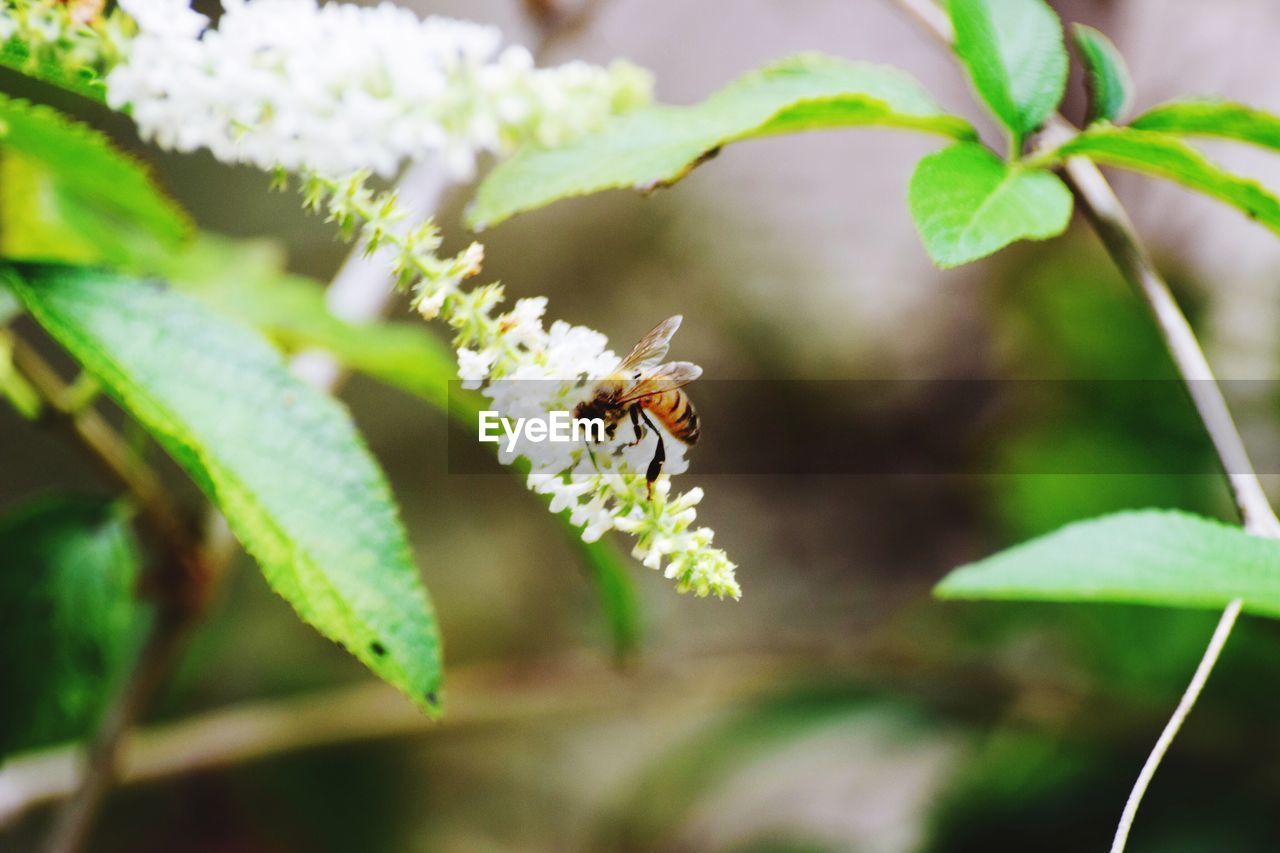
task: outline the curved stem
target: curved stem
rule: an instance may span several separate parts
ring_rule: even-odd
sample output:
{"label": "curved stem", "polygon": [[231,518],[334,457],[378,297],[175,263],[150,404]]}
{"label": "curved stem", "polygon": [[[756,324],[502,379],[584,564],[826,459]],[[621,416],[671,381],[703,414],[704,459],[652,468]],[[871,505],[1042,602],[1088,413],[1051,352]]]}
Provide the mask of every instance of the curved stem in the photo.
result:
{"label": "curved stem", "polygon": [[[1245,529],[1254,535],[1280,539],[1280,522],[1267,498],[1205,354],[1170,289],[1139,240],[1128,215],[1095,163],[1080,157],[1069,159],[1063,166],[1064,177],[1076,195],[1080,207],[1120,272],[1144,301],[1215,448]],[[1138,806],[1165,753],[1199,695],[1235,623],[1242,603],[1238,598],[1228,604],[1186,692],[1150,754],[1127,801],[1111,852],[1123,851]],[[923,24],[938,40],[949,46],[954,36],[947,14],[932,0],[896,0],[897,4]],[[1054,114],[1044,128],[1045,142],[1052,146],[1078,132],[1065,118]]]}
{"label": "curved stem", "polygon": [[[1245,529],[1257,535],[1280,539],[1280,525],[1259,480],[1210,365],[1190,325],[1170,289],[1139,241],[1125,210],[1097,166],[1085,158],[1071,158],[1064,166],[1065,177],[1080,199],[1080,207],[1104,245],[1116,266],[1147,306],[1218,455]],[[1064,138],[1075,131],[1062,117],[1053,117],[1045,132],[1046,138]]]}
{"label": "curved stem", "polygon": [[1158,767],[1199,696],[1230,634],[1241,609],[1242,600],[1236,599],[1229,603],[1221,616],[1204,654],[1193,676],[1180,701],[1145,762],[1127,800],[1110,849],[1112,853],[1123,853],[1131,827],[1142,799]]}

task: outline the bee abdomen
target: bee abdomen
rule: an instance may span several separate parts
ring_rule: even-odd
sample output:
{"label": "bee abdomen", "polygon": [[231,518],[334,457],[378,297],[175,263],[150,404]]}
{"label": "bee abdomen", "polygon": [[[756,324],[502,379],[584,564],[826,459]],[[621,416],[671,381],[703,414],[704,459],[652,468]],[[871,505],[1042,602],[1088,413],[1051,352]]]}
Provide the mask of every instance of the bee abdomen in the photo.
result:
{"label": "bee abdomen", "polygon": [[646,401],[645,408],[660,420],[672,437],[690,445],[696,444],[700,434],[700,425],[698,416],[688,396],[679,388],[655,396]]}

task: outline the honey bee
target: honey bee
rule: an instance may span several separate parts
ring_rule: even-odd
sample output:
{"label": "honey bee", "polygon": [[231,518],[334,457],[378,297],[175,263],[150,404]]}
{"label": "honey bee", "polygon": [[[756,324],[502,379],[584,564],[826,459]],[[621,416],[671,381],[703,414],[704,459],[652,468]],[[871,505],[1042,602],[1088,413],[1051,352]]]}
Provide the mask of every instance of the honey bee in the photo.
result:
{"label": "honey bee", "polygon": [[699,377],[703,369],[689,362],[662,363],[668,352],[670,340],[682,322],[682,315],[676,315],[664,321],[643,337],[620,363],[613,374],[598,381],[587,400],[577,405],[573,412],[573,418],[600,418],[604,423],[607,437],[612,439],[624,418],[630,418],[636,439],[627,446],[638,444],[646,435],[645,426],[653,430],[657,440],[655,455],[645,472],[650,491],[662,468],[666,455],[662,432],[656,428],[651,417],[663,425],[670,436],[690,446],[696,444],[700,434],[699,419],[689,398],[682,388]]}

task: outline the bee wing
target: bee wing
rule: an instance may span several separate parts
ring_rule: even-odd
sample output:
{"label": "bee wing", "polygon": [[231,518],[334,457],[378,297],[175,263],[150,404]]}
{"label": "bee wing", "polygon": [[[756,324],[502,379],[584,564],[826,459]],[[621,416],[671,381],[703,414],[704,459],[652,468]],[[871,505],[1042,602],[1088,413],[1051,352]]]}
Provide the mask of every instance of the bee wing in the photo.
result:
{"label": "bee wing", "polygon": [[627,389],[624,395],[618,402],[624,404],[679,388],[697,379],[702,374],[702,368],[689,362],[673,362],[658,367],[646,375],[642,376],[634,385]]}
{"label": "bee wing", "polygon": [[659,364],[667,354],[670,340],[682,322],[682,315],[676,315],[661,323],[643,337],[620,363],[617,372],[627,374],[649,369]]}

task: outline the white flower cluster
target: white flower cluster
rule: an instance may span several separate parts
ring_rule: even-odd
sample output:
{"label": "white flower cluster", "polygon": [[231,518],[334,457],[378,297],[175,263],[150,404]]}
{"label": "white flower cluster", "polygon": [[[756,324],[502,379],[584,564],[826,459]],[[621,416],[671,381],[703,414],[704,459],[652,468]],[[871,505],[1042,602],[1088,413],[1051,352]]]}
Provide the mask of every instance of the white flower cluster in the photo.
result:
{"label": "white flower cluster", "polygon": [[480,152],[502,153],[527,140],[551,146],[598,126],[608,115],[648,101],[652,81],[646,71],[620,61],[607,70],[579,62],[548,69],[535,69],[529,51],[516,45],[503,48],[496,28],[440,17],[418,18],[413,12],[388,2],[372,7],[307,0],[223,0],[224,11],[215,30],[183,0],[121,0],[121,6],[136,20],[139,32],[107,79],[109,104],[129,108],[143,135],[163,147],[186,151],[207,148],[220,160],[337,176],[364,169],[389,177],[406,161],[438,157],[453,178],[469,179]]}
{"label": "white flower cluster", "polygon": [[[386,251],[399,282],[415,291],[414,307],[427,319],[442,317],[456,332],[459,372],[465,388],[481,388],[504,418],[543,418],[551,411],[568,411],[589,393],[592,381],[611,374],[620,362],[601,332],[557,320],[544,329],[545,297],[519,299],[509,312],[493,315],[505,294],[497,283],[464,290],[460,283],[478,273],[484,252],[477,243],[451,258],[438,258],[439,234],[430,222],[412,226],[391,193],[373,194],[359,174],[338,181],[311,174],[303,181],[307,206],[323,210],[351,237],[358,233],[368,251]],[[742,593],[733,573],[736,567],[722,550],[712,547],[713,530],[693,526],[702,489],[671,497],[669,477],[687,470],[683,443],[664,434],[667,460],[651,495],[644,472],[653,456],[656,435],[634,444],[623,430],[616,439],[588,450],[586,444],[522,443],[514,456],[499,445],[500,460],[509,465],[522,455],[530,462],[529,489],[551,496],[552,512],[570,511],[570,523],[582,528],[584,541],[594,541],[612,528],[637,537],[633,555],[677,581],[678,590],[738,599]]]}
{"label": "white flower cluster", "polygon": [[[462,281],[478,273],[483,259],[483,246],[476,242],[454,257],[442,259],[437,254],[441,241],[439,230],[431,220],[414,224],[398,203],[394,192],[376,194],[366,184],[367,172],[355,172],[341,179],[329,178],[314,172],[303,177],[304,206],[314,211],[324,211],[349,239],[357,237],[368,255],[380,252],[386,255],[398,286],[414,293],[414,306],[425,319],[434,319],[447,301],[462,296],[458,288]],[[287,176],[282,173],[277,176],[282,183],[287,183]]]}
{"label": "white flower cluster", "polygon": [[[637,538],[632,555],[676,581],[678,590],[738,599],[741,594],[732,563],[723,550],[713,547],[713,530],[694,526],[697,505],[704,495],[699,487],[673,497],[670,477],[687,469],[683,444],[663,432],[668,456],[662,472],[651,491],[644,475],[658,437],[651,433],[635,444],[623,429],[617,437],[588,449],[587,444],[523,443],[516,452],[530,462],[529,489],[551,496],[551,512],[570,511],[570,522],[583,529],[583,540],[593,541],[614,528]],[[504,418],[545,417],[548,412],[570,410],[590,393],[593,381],[613,373],[620,358],[607,348],[607,338],[599,332],[557,320],[544,329],[545,298],[520,299],[508,313],[490,317],[496,299],[486,296],[481,310],[445,313],[469,345],[459,348],[459,373],[468,387],[480,387]],[[515,461],[511,453],[500,447],[499,455],[504,464]]]}
{"label": "white flower cluster", "polygon": [[[390,193],[375,193],[366,185],[370,173],[391,174],[408,159],[439,158],[456,179],[470,176],[480,151],[502,153],[523,142],[557,145],[648,99],[651,80],[645,72],[621,63],[606,70],[578,63],[540,71],[523,48],[501,48],[496,30],[441,18],[421,19],[388,3],[373,8],[308,0],[227,0],[217,30],[183,0],[120,0],[139,33],[117,45],[124,57],[107,75],[108,102],[129,109],[144,136],[183,152],[206,146],[220,159],[300,174],[307,206],[324,212],[370,253],[385,253],[400,285],[414,292],[414,306],[427,320],[439,316],[455,329],[460,375],[484,391],[506,417],[532,416],[567,408],[619,363],[603,334],[559,321],[544,329],[545,299],[520,299],[511,311],[494,316],[504,291],[495,283],[463,291],[461,283],[478,272],[484,253],[477,243],[452,258],[439,258],[440,233],[431,222],[414,223]],[[567,511],[588,542],[614,529],[636,537],[635,556],[699,596],[740,597],[733,562],[712,544],[713,531],[694,525],[700,488],[673,497],[669,477],[686,469],[682,443],[667,436],[667,465],[651,490],[644,475],[656,436],[633,445],[622,435],[616,441],[530,458],[529,488],[550,496],[552,511]],[[0,0],[50,4],[58,0]]]}

